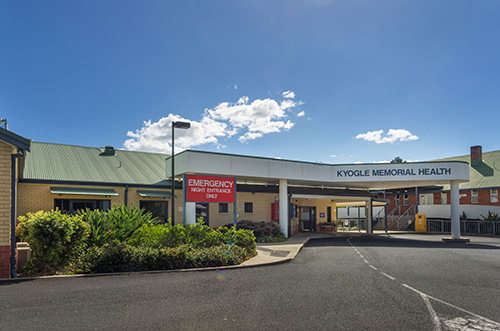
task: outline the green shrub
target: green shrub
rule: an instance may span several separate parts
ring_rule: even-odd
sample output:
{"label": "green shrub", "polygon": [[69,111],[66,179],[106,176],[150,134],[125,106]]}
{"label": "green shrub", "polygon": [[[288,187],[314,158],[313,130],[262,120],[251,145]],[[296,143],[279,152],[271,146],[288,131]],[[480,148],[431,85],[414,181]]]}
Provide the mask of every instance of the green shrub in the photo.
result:
{"label": "green shrub", "polygon": [[208,248],[214,246],[219,246],[225,244],[233,244],[246,249],[255,249],[255,237],[252,231],[242,229],[238,230],[222,227],[215,230],[201,223],[197,224],[177,225],[173,226],[169,225],[144,225],[135,232],[128,241],[131,245],[138,246],[143,246],[152,248],[169,247],[178,247],[182,245],[188,245],[194,248]]}
{"label": "green shrub", "polygon": [[[237,222],[237,229],[244,229],[252,231],[254,233],[257,242],[281,242],[286,240],[286,237],[282,233],[280,229],[279,223],[276,221],[265,222],[263,221],[259,222],[255,222],[247,220],[242,220]],[[229,224],[224,227],[230,228],[234,225]]]}
{"label": "green shrub", "polygon": [[27,274],[34,274],[39,273],[43,274],[52,273],[60,271],[69,263],[72,258],[81,253],[83,244],[89,236],[89,225],[83,221],[81,217],[77,215],[70,215],[62,214],[57,208],[55,211],[30,213],[25,216],[18,217],[19,223],[16,229],[17,235],[23,240],[28,242],[32,250],[32,259],[25,265],[24,269]]}
{"label": "green shrub", "polygon": [[150,270],[166,270],[192,268],[207,267],[225,266],[237,264],[242,262],[256,254],[256,250],[249,250],[236,245],[222,245],[205,248],[194,248],[188,245],[182,245],[178,247],[170,248],[156,248],[140,246],[139,247],[133,246],[124,242],[113,241],[100,247],[93,247],[82,255],[79,260],[74,263],[69,270],[74,273],[99,273],[145,271]]}
{"label": "green shrub", "polygon": [[145,224],[135,231],[127,241],[130,244],[134,246],[141,246],[155,248],[159,248],[163,246],[162,242],[164,237],[166,236],[170,226],[162,224],[155,225]]}
{"label": "green shrub", "polygon": [[88,209],[79,212],[85,222],[89,223],[91,228],[89,242],[90,246],[101,246],[114,240],[123,241],[127,239],[138,229],[144,225],[152,225],[157,223],[156,219],[152,217],[151,213],[135,207],[119,206],[115,204],[112,209],[105,211]]}

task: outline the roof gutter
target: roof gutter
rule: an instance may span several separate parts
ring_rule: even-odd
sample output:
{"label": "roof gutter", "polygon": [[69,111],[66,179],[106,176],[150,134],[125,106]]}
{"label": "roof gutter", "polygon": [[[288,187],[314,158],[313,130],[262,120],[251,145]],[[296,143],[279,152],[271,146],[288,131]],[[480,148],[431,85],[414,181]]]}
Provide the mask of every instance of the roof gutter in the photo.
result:
{"label": "roof gutter", "polygon": [[17,278],[16,265],[16,235],[15,231],[16,223],[16,190],[17,186],[16,179],[16,159],[24,156],[24,152],[22,149],[20,153],[11,155],[11,255],[10,259],[11,271],[11,278]]}

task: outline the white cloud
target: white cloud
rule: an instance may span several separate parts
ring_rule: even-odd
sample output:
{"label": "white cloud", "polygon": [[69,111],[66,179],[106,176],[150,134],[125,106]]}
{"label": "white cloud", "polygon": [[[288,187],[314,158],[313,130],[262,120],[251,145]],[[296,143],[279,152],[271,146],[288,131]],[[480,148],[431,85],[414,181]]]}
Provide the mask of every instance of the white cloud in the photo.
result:
{"label": "white cloud", "polygon": [[238,87],[235,83],[234,88],[236,91],[238,88]]}
{"label": "white cloud", "polygon": [[305,111],[302,111],[298,113],[297,116],[300,117],[304,116],[305,115]]}
{"label": "white cloud", "polygon": [[243,96],[235,103],[223,102],[211,109],[205,109],[200,121],[195,121],[183,118],[178,115],[170,114],[154,123],[150,120],[144,123],[142,128],[127,133],[128,138],[124,143],[124,147],[131,150],[138,150],[165,153],[169,153],[171,149],[171,121],[187,121],[191,122],[191,128],[186,130],[176,129],[175,134],[175,140],[176,148],[182,150],[209,143],[216,144],[219,149],[221,146],[220,139],[229,139],[235,135],[240,142],[247,142],[261,137],[269,133],[276,133],[289,130],[296,124],[289,119],[288,113],[298,106],[304,103],[288,99],[279,101],[272,99],[257,99],[250,102],[249,97]]}
{"label": "white cloud", "polygon": [[246,104],[249,100],[248,96],[244,96],[240,98],[237,102],[237,104]]}
{"label": "white cloud", "polygon": [[381,143],[393,143],[397,141],[407,141],[416,140],[420,138],[415,135],[404,129],[389,129],[388,133],[385,136],[383,130],[374,131],[370,131],[366,133],[356,135],[356,139],[362,139],[368,141],[372,141],[378,144]]}
{"label": "white cloud", "polygon": [[290,91],[286,91],[282,93],[282,94],[284,98],[289,98],[293,99],[295,98],[295,94],[294,92],[289,90]]}
{"label": "white cloud", "polygon": [[329,156],[333,158],[334,158],[338,156],[333,154],[331,155]]}

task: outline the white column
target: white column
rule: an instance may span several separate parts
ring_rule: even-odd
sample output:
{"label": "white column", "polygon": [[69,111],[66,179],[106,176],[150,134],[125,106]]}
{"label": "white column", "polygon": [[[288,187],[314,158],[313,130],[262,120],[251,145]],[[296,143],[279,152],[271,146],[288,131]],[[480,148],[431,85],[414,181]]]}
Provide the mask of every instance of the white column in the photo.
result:
{"label": "white column", "polygon": [[459,183],[456,181],[450,181],[450,193],[451,215],[451,235],[452,239],[460,239],[460,221],[459,208],[460,204],[459,195]]}
{"label": "white column", "polygon": [[372,201],[370,198],[370,200],[366,202],[366,207],[365,216],[366,222],[366,232],[369,233],[373,233],[372,224]]}
{"label": "white column", "polygon": [[279,216],[280,228],[281,232],[286,236],[284,237],[288,237],[288,197],[287,180],[283,179],[280,179],[279,184]]}
{"label": "white column", "polygon": [[195,224],[196,222],[196,202],[186,202],[185,205],[184,216],[185,214],[185,224]]}

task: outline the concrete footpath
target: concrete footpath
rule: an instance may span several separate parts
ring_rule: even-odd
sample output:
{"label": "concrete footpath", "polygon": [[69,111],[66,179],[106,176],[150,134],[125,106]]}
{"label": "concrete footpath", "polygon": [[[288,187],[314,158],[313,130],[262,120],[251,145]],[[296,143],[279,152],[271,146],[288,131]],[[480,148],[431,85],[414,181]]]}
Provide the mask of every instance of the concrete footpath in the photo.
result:
{"label": "concrete footpath", "polygon": [[258,254],[254,257],[235,267],[249,267],[274,264],[283,263],[293,260],[303,247],[311,238],[332,237],[332,234],[323,234],[313,233],[309,234],[303,233],[299,233],[286,241],[281,243],[257,243],[257,250]]}

